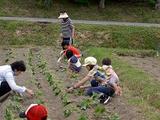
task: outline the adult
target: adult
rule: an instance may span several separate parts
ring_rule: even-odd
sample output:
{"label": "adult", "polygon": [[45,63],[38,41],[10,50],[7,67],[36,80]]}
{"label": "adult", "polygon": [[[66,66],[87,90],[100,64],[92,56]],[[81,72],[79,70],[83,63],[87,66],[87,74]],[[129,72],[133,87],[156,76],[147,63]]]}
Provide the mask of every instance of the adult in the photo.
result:
{"label": "adult", "polygon": [[75,29],[71,19],[70,19],[68,15],[65,11],[61,11],[60,14],[61,15],[57,18],[60,19],[61,27],[61,32],[60,37],[61,35],[62,40],[68,42],[69,44],[73,44],[74,35],[75,33],[74,34],[75,30]]}
{"label": "adult", "polygon": [[48,114],[48,112],[45,106],[38,104],[31,104],[27,109],[25,112],[20,112],[19,117],[22,118],[27,118],[27,120],[47,120]]}
{"label": "adult", "polygon": [[17,92],[21,94],[25,92],[32,96],[34,94],[33,91],[23,86],[22,88],[22,86],[18,86],[15,82],[14,76],[17,76],[21,74],[21,73],[26,71],[26,67],[24,63],[24,61],[17,61],[10,64],[11,65],[6,65],[0,66],[0,97],[6,94],[12,90]]}

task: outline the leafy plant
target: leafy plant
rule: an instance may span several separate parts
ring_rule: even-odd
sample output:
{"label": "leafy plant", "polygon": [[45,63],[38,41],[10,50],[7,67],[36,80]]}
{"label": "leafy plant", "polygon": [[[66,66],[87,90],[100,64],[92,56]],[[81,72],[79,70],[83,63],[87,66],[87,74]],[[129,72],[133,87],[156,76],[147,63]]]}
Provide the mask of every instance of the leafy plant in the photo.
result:
{"label": "leafy plant", "polygon": [[54,92],[55,94],[55,96],[59,95],[61,91],[58,87]]}
{"label": "leafy plant", "polygon": [[4,116],[6,120],[13,120],[13,116],[11,111],[7,108],[5,112],[5,116]]}
{"label": "leafy plant", "polygon": [[110,118],[110,120],[120,120],[120,119],[119,115],[115,114],[111,116],[113,117]]}
{"label": "leafy plant", "polygon": [[63,94],[61,98],[62,100],[64,106],[65,106],[71,103],[71,102],[68,97],[66,93],[64,96]]}
{"label": "leafy plant", "polygon": [[69,117],[71,115],[72,111],[68,109],[65,109],[67,110],[63,110],[65,111],[63,112],[65,117]]}
{"label": "leafy plant", "polygon": [[80,104],[79,106],[81,110],[85,110],[90,107],[91,103],[91,99],[84,99]]}
{"label": "leafy plant", "polygon": [[102,116],[105,112],[106,111],[104,105],[98,104],[95,108],[94,114],[97,118],[98,117]]}
{"label": "leafy plant", "polygon": [[88,117],[84,114],[80,115],[80,116],[78,120],[88,120]]}

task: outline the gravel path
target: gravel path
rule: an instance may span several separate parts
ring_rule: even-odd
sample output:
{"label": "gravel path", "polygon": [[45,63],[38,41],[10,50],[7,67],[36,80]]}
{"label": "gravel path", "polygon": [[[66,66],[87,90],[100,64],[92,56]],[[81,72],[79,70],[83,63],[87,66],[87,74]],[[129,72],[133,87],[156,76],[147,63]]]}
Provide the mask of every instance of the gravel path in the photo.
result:
{"label": "gravel path", "polygon": [[[98,21],[82,20],[73,20],[73,23],[78,23],[87,24],[102,25],[117,25],[132,26],[137,26],[152,27],[160,27],[160,24],[148,23],[138,23],[128,22],[124,22],[108,21]],[[23,21],[38,22],[53,23],[58,23],[58,19],[48,18],[39,18],[23,17],[0,17],[0,20],[10,20]]]}

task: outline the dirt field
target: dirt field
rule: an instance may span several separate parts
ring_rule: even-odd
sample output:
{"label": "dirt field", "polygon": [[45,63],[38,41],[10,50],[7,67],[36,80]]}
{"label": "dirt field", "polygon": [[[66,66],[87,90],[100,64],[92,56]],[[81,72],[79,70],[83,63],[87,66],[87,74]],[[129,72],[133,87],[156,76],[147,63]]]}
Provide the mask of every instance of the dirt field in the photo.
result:
{"label": "dirt field", "polygon": [[[46,47],[42,49],[41,47],[28,47],[26,48],[13,48],[9,49],[5,48],[1,48],[0,51],[1,56],[0,57],[1,61],[0,62],[1,65],[10,63],[16,60],[23,60],[26,62],[27,66],[27,71],[18,77],[17,78],[17,83],[20,85],[24,85],[29,88],[33,89],[35,93],[35,97],[31,98],[24,96],[23,95],[21,105],[24,110],[30,103],[34,103],[38,102],[43,103],[47,106],[49,112],[49,116],[50,120],[77,120],[78,115],[76,113],[74,114],[70,114],[72,115],[67,118],[65,118],[63,114],[63,106],[62,101],[60,97],[54,95],[52,89],[48,83],[46,79],[46,78],[41,70],[38,66],[42,62],[41,57],[47,64],[47,68],[60,82],[62,84],[65,86],[70,85],[74,83],[81,78],[85,75],[85,71],[81,73],[81,77],[80,76],[68,80],[67,76],[66,75],[66,71],[61,71],[63,70],[59,69],[56,63],[58,55],[56,54],[60,52],[58,49],[56,50],[50,47]],[[132,106],[128,104],[126,98],[122,96],[120,97],[116,97],[112,99],[110,103],[105,106],[109,111],[113,113],[117,113],[120,117],[121,120],[147,120],[144,116],[140,111],[140,109],[135,106]],[[156,59],[152,58],[141,58],[127,57],[123,57],[124,60],[135,66],[136,66],[150,74],[158,80],[160,80],[160,66],[160,61]],[[6,100],[0,107],[3,109],[0,109],[0,120],[5,120],[4,117],[6,106],[10,104],[10,100]],[[70,99],[71,99],[76,102],[75,105],[83,99],[83,96],[78,96],[70,95]],[[87,110],[87,115],[89,116],[89,120],[95,120],[95,119],[92,114],[92,110],[91,109],[89,113]],[[15,111],[15,119],[18,120],[18,111]]]}

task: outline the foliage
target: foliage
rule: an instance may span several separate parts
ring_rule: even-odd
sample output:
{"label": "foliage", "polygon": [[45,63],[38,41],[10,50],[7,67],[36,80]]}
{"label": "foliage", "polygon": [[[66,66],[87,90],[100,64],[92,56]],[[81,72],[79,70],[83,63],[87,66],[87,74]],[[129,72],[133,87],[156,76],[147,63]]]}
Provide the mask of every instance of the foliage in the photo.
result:
{"label": "foliage", "polygon": [[[0,15],[3,16],[16,16],[37,17],[43,17],[56,18],[58,17],[59,10],[62,8],[66,8],[65,9],[69,14],[69,16],[73,19],[80,19],[95,20],[99,20],[106,21],[104,20],[113,21],[118,21],[139,22],[143,22],[160,23],[160,12],[155,10],[153,5],[155,2],[155,0],[145,0],[146,1],[150,1],[148,2],[144,2],[144,0],[135,0],[121,0],[121,2],[118,2],[114,0],[106,0],[107,7],[103,10],[99,10],[97,7],[97,0],[90,0],[89,8],[88,6],[86,6],[77,4],[73,4],[73,3],[67,0],[53,0],[55,1],[49,0],[1,0],[0,3]],[[148,6],[148,3],[152,4]],[[95,1],[95,3],[93,2],[91,1]],[[141,1],[143,2],[138,2]]]}
{"label": "foliage", "polygon": [[[81,25],[76,25],[77,30],[76,31],[77,34],[75,40],[78,46],[82,49],[82,47],[94,46],[98,47],[117,48],[141,49],[156,49],[158,48],[158,44],[156,44],[160,42],[160,35],[159,37],[160,29],[158,28],[152,28],[148,29],[147,27],[143,27],[111,26],[91,25],[87,25],[79,24]],[[43,45],[56,46],[59,38],[59,28],[58,24],[52,25],[46,25],[44,26],[40,24],[36,24],[25,22],[8,22],[0,21],[0,34],[2,31],[2,35],[0,37],[1,40],[0,43],[2,45]],[[16,27],[11,27],[14,26],[14,23]],[[15,32],[18,31],[17,33]]]}
{"label": "foliage", "polygon": [[47,9],[51,8],[53,5],[53,0],[36,0],[38,5],[42,7],[45,7]]}

